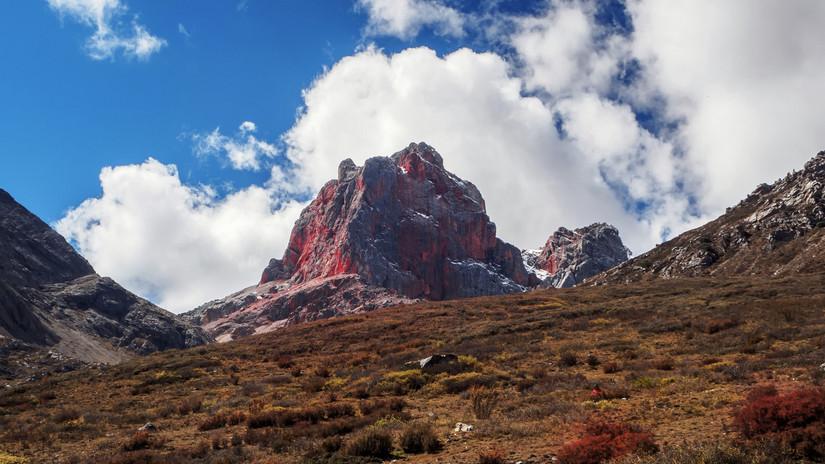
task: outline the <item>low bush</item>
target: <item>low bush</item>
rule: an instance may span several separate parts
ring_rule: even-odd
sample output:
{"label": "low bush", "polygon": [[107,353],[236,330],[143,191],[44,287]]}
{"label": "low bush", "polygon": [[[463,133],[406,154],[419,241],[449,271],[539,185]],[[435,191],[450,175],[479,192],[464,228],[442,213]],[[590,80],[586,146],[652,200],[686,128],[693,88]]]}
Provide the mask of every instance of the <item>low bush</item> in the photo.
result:
{"label": "low bush", "polygon": [[289,444],[289,440],[284,435],[282,431],[275,429],[247,429],[243,438],[244,442],[250,445],[256,445],[263,448],[267,448],[275,452],[283,452]]}
{"label": "low bush", "polygon": [[559,452],[558,459],[563,464],[598,464],[631,454],[650,454],[656,451],[657,447],[651,434],[629,424],[596,420],[592,420],[584,424],[581,438],[565,444]]}
{"label": "low bush", "polygon": [[478,464],[504,464],[505,460],[504,455],[502,451],[498,449],[494,449],[486,451],[480,453],[478,457]]}
{"label": "low bush", "polygon": [[674,366],[674,361],[670,358],[660,358],[653,361],[652,365],[654,369],[664,371],[669,371],[673,370]]}
{"label": "low bush", "polygon": [[200,395],[194,395],[183,400],[176,405],[174,409],[176,413],[182,416],[197,412],[198,412],[202,409],[203,399]]}
{"label": "low bush", "polygon": [[443,445],[429,424],[420,422],[416,422],[407,426],[402,432],[400,438],[400,444],[402,449],[407,453],[415,454],[418,453],[435,453],[441,450]]}
{"label": "low bush", "polygon": [[615,362],[611,362],[604,364],[602,367],[602,371],[606,374],[610,374],[619,372],[622,370],[622,366],[619,363]]}
{"label": "low bush", "polygon": [[407,393],[421,389],[427,382],[427,377],[417,369],[412,369],[408,370],[390,372],[384,375],[376,387],[376,393],[385,393],[399,395],[406,395]]}
{"label": "low bush", "polygon": [[710,443],[691,444],[664,448],[659,453],[641,456],[637,455],[632,455],[613,461],[612,464],[796,464],[800,462],[796,454],[787,449],[763,443],[757,443],[747,446],[739,443],[735,444],[714,442]]}
{"label": "low bush", "polygon": [[571,351],[564,351],[560,353],[559,360],[560,365],[564,367],[572,367],[578,365],[578,358],[575,352]]}
{"label": "low bush", "polygon": [[355,415],[355,408],[350,403],[335,403],[322,406],[312,407],[308,407],[297,409],[274,409],[264,411],[251,415],[247,421],[247,425],[251,428],[274,427],[290,427],[301,422],[305,422],[315,424],[321,421],[326,420]]}
{"label": "low bush", "polygon": [[483,387],[472,387],[469,392],[469,398],[471,402],[473,412],[476,418],[480,420],[484,420],[489,418],[499,402],[500,395],[497,391],[488,389]]}
{"label": "low bush", "polygon": [[407,404],[403,399],[397,398],[391,398],[389,399],[380,399],[365,401],[361,401],[359,404],[359,408],[363,416],[377,415],[378,416],[388,416],[402,411],[406,408]]}
{"label": "low bush", "polygon": [[363,431],[350,439],[347,443],[344,449],[344,453],[351,456],[382,458],[390,457],[393,447],[392,436],[386,432],[373,427]]}
{"label": "low bush", "polygon": [[147,431],[138,431],[128,439],[126,441],[122,446],[122,451],[134,451],[160,447],[163,445],[164,441],[156,435],[152,434]]}
{"label": "low bush", "polygon": [[267,390],[264,384],[256,382],[246,382],[241,387],[241,395],[248,397],[253,397],[258,396],[262,394]]}
{"label": "low bush", "polygon": [[587,365],[592,368],[596,368],[597,366],[601,364],[600,360],[592,353],[587,355],[586,360]]}
{"label": "low bush", "polygon": [[199,424],[198,429],[201,431],[206,431],[221,428],[226,426],[237,425],[246,420],[246,414],[241,411],[230,411],[232,412],[222,411],[206,418]]}
{"label": "low bush", "polygon": [[496,382],[496,377],[492,375],[469,372],[455,375],[442,380],[441,383],[447,393],[454,394],[463,392],[474,386],[479,386],[492,387]]}
{"label": "low bush", "polygon": [[773,386],[755,388],[748,396],[734,416],[734,424],[745,439],[767,441],[795,450],[808,459],[815,460],[825,459],[825,388],[806,388],[780,393]]}
{"label": "low bush", "polygon": [[80,418],[81,414],[77,409],[71,408],[65,408],[57,411],[52,417],[53,422],[60,423],[76,420]]}

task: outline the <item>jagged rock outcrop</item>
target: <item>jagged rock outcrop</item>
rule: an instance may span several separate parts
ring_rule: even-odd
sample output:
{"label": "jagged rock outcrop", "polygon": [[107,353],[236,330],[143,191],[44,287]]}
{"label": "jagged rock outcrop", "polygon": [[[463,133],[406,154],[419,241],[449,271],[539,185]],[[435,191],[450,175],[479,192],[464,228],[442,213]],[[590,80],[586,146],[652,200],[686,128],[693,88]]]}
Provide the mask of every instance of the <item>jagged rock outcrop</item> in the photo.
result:
{"label": "jagged rock outcrop", "polygon": [[28,349],[47,348],[64,356],[86,362],[116,362],[134,354],[144,354],[169,348],[183,348],[204,343],[211,339],[200,328],[179,319],[170,313],[129,292],[110,279],[98,276],[86,260],[81,256],[54,230],[15,201],[7,192],[0,190],[0,335],[7,347],[10,339],[28,345]]}
{"label": "jagged rock outcrop", "polygon": [[761,184],[745,199],[718,218],[702,226],[684,233],[594,279],[593,284],[639,281],[648,279],[716,275],[723,276],[746,275],[778,276],[804,272],[825,271],[825,152],[821,152],[803,166],[803,170],[789,174],[771,185]]}
{"label": "jagged rock outcrop", "polygon": [[586,279],[616,266],[626,261],[630,253],[622,242],[618,231],[614,226],[603,223],[595,223],[588,226],[572,230],[561,227],[549,237],[543,248],[538,250],[525,250],[523,254],[524,262],[542,281],[542,287],[571,287],[581,283]]}
{"label": "jagged rock outcrop", "polygon": [[440,154],[424,143],[411,145],[390,157],[370,157],[361,168],[348,159],[340,164],[337,178],[326,184],[296,222],[283,258],[272,260],[263,272],[258,286],[202,306],[188,315],[222,340],[250,333],[271,330],[288,323],[423,299],[437,300],[518,292],[539,282],[525,270],[519,249],[496,238],[496,228],[487,215],[483,198],[476,187],[445,170]]}

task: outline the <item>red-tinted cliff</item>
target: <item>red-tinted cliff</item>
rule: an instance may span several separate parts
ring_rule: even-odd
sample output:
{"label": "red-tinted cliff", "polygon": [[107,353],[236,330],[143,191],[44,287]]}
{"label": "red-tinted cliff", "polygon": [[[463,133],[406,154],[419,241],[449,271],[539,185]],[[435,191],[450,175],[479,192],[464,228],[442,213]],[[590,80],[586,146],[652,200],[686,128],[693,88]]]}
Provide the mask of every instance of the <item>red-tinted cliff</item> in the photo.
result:
{"label": "red-tinted cliff", "polygon": [[[349,312],[356,306],[371,308],[377,305],[369,298],[346,298],[330,288],[330,281],[361,295],[379,295],[380,306],[422,298],[436,300],[517,292],[539,282],[525,270],[519,249],[496,238],[496,228],[487,215],[483,198],[475,186],[445,170],[441,155],[424,143],[410,145],[392,156],[369,158],[361,168],[348,159],[339,166],[338,178],[327,183],[301,215],[293,229],[289,243],[282,259],[273,259],[262,274],[259,285],[227,299],[207,304],[190,315],[218,335],[224,335],[224,328],[238,334],[254,331],[277,320],[303,320]],[[296,300],[304,300],[298,288],[312,291],[322,299],[311,304],[328,309],[321,314],[306,311]],[[239,316],[250,322],[236,326]],[[318,292],[318,282],[324,282],[324,291]],[[348,279],[357,283],[341,284]]]}

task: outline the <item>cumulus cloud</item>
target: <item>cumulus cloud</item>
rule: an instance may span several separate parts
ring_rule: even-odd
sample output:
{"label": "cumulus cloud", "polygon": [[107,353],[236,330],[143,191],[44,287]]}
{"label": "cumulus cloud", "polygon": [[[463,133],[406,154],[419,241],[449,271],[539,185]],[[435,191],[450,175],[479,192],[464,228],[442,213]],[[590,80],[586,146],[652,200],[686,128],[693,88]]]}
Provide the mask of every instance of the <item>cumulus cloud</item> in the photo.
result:
{"label": "cumulus cloud", "polygon": [[599,39],[600,27],[595,23],[593,7],[580,3],[560,2],[549,8],[543,16],[518,18],[515,22],[515,32],[505,40],[509,41],[524,64],[522,71],[526,87],[531,90],[540,89],[556,96],[588,90],[606,91],[613,77],[617,72],[619,62],[623,59],[627,48],[626,40],[620,35],[612,35],[605,39]]}
{"label": "cumulus cloud", "polygon": [[642,63],[644,80],[637,88],[639,101],[644,102],[653,95],[662,98],[666,117],[679,124],[672,138],[679,143],[684,153],[686,170],[695,174],[696,196],[702,210],[710,214],[717,214],[740,199],[760,182],[771,182],[791,170],[800,168],[805,161],[824,146],[825,116],[820,110],[825,102],[825,29],[825,2],[767,2],[733,1],[717,2],[713,0],[662,2],[644,0],[628,2],[634,29],[632,45],[634,55]]}
{"label": "cumulus cloud", "polygon": [[488,212],[497,225],[501,236],[523,247],[536,247],[545,241],[550,232],[560,225],[582,225],[597,221],[610,221],[619,225],[634,246],[641,247],[653,240],[632,214],[627,213],[586,154],[570,141],[560,139],[554,127],[554,111],[537,98],[523,95],[521,79],[511,76],[509,64],[499,55],[462,49],[441,58],[428,48],[407,49],[392,56],[372,48],[342,60],[321,76],[305,93],[305,108],[295,125],[285,136],[288,156],[295,166],[297,179],[314,189],[334,175],[338,161],[350,156],[359,163],[369,156],[391,154],[413,141],[425,141],[437,148],[444,156],[446,167],[479,187],[487,202]]}
{"label": "cumulus cloud", "polygon": [[89,199],[67,213],[55,226],[58,231],[76,244],[102,275],[112,276],[127,288],[150,298],[161,306],[175,312],[181,312],[255,283],[269,258],[280,254],[289,236],[292,226],[304,204],[280,198],[267,188],[254,186],[233,192],[222,198],[209,186],[187,186],[181,182],[176,168],[151,158],[140,164],[104,168],[99,175],[103,194],[98,198]]}
{"label": "cumulus cloud", "polygon": [[[536,16],[510,17],[496,35],[512,52],[512,57],[463,49],[441,56],[425,46],[390,54],[372,46],[340,60],[316,79],[304,92],[304,104],[293,127],[282,136],[287,161],[266,164],[280,154],[271,143],[257,139],[255,123],[245,122],[231,135],[218,130],[193,136],[196,154],[224,157],[235,169],[270,169],[270,181],[221,197],[209,188],[182,185],[173,167],[151,160],[139,165],[108,168],[101,173],[103,196],[85,202],[60,221],[59,230],[73,240],[97,268],[172,309],[184,309],[254,282],[268,257],[281,255],[301,204],[287,199],[313,192],[335,175],[339,161],[350,156],[360,164],[369,156],[390,154],[413,141],[426,141],[443,153],[446,167],[479,186],[501,237],[522,247],[537,247],[558,226],[576,227],[603,220],[618,226],[625,241],[636,253],[724,211],[760,182],[773,180],[798,166],[822,147],[818,136],[825,131],[825,118],[818,110],[825,102],[825,42],[821,26],[825,21],[825,6],[815,2],[795,4],[795,9],[774,1],[754,9],[751,2],[629,0],[630,30],[614,30],[598,22],[596,2],[557,0]],[[448,35],[461,35],[470,21],[444,4],[412,0],[400,2],[359,1],[370,17],[366,32],[410,38],[427,25]]]}
{"label": "cumulus cloud", "polygon": [[208,133],[198,133],[191,135],[194,145],[193,150],[197,156],[225,156],[235,170],[260,170],[262,166],[262,160],[273,158],[279,153],[275,145],[255,137],[257,126],[252,121],[244,121],[239,127],[237,133],[231,136],[223,135],[218,127]]}
{"label": "cumulus cloud", "polygon": [[405,40],[415,37],[423,27],[427,26],[431,27],[439,34],[446,36],[460,37],[465,34],[464,28],[465,18],[459,11],[444,4],[438,0],[358,0],[357,6],[365,11],[368,16],[368,24],[365,32],[369,35],[375,35],[394,36]]}
{"label": "cumulus cloud", "polygon": [[118,0],[48,0],[49,6],[62,17],[67,17],[94,28],[95,32],[86,42],[85,47],[89,56],[96,60],[112,59],[120,52],[123,56],[145,60],[165,46],[167,41],[149,33],[145,27],[137,22],[137,17],[132,17],[129,27],[121,23],[127,14],[127,7]]}

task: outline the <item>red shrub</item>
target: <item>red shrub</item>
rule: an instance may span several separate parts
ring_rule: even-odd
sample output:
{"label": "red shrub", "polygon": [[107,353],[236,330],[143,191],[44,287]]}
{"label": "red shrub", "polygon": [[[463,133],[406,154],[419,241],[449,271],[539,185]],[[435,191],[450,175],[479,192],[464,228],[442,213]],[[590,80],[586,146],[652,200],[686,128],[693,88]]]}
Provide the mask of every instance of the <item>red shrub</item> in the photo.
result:
{"label": "red shrub", "polygon": [[798,389],[780,394],[774,387],[756,387],[749,395],[734,417],[735,425],[745,438],[771,441],[796,450],[807,458],[815,460],[825,457],[825,389],[819,388]]}
{"label": "red shrub", "polygon": [[600,420],[592,420],[584,425],[582,438],[565,444],[559,452],[558,457],[562,464],[598,464],[619,457],[634,453],[645,454],[655,452],[657,447],[651,434],[629,424],[611,422]]}

